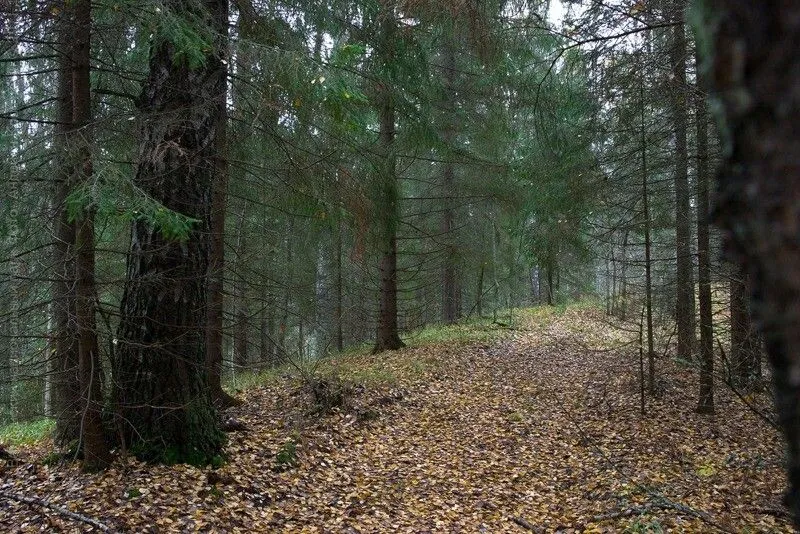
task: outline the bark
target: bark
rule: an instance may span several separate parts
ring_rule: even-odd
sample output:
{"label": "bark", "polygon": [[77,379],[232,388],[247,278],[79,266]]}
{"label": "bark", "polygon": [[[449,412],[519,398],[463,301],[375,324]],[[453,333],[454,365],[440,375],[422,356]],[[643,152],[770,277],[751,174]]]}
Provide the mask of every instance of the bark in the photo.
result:
{"label": "bark", "polygon": [[286,339],[287,335],[293,282],[292,277],[293,270],[291,268],[293,261],[294,224],[293,219],[289,219],[285,241],[286,251],[286,265],[284,273],[284,281],[282,307],[282,315],[279,330],[278,340],[279,350],[286,353]]}
{"label": "bark", "polygon": [[338,352],[342,352],[344,347],[343,324],[343,269],[342,265],[343,259],[343,238],[344,224],[340,219],[336,233],[336,249],[335,268],[336,272],[335,295],[335,329],[336,327],[335,340],[336,348]]}
{"label": "bark", "polygon": [[249,304],[246,292],[244,258],[246,254],[245,229],[246,213],[246,207],[243,207],[239,218],[239,227],[237,231],[236,248],[237,254],[235,280],[235,298],[236,302],[235,317],[234,352],[234,361],[238,367],[245,368],[248,364],[249,342]]}
{"label": "bark", "polygon": [[[700,326],[700,379],[697,412],[707,414],[714,413],[714,350],[712,304],[711,298],[709,218],[710,203],[709,198],[708,139],[708,126],[705,95],[698,91],[696,98],[696,125],[697,171],[697,235]],[[698,69],[701,74],[700,82],[702,83],[702,71]]]}
{"label": "bark", "polygon": [[641,143],[642,197],[644,217],[645,263],[645,305],[646,311],[648,375],[648,391],[650,395],[655,395],[656,391],[654,342],[652,304],[651,225],[649,190],[648,189],[649,173],[647,155],[647,134],[645,118],[644,93],[644,73],[642,69],[642,78],[640,82],[640,95],[642,103],[640,114]]}
{"label": "bark", "polygon": [[754,329],[752,316],[749,305],[747,275],[743,272],[737,272],[731,277],[730,284],[731,354],[730,360],[731,368],[731,379],[738,386],[747,387],[752,383],[754,378],[760,375],[760,358],[758,342],[758,336]]}
{"label": "bark", "polygon": [[75,223],[67,216],[66,201],[72,189],[73,174],[66,133],[72,129],[72,59],[68,44],[72,36],[72,29],[68,23],[66,13],[62,12],[59,22],[60,45],[58,81],[58,121],[55,134],[55,147],[59,164],[54,194],[54,236],[53,261],[56,269],[52,290],[54,331],[53,336],[54,355],[53,398],[53,410],[56,421],[54,440],[57,447],[66,447],[78,441],[80,425],[79,419],[81,394],[78,376],[78,349],[75,307]]}
{"label": "bark", "polygon": [[626,321],[627,317],[627,265],[629,233],[627,228],[624,233],[622,248],[622,254],[620,274],[620,294],[618,310],[617,311],[618,315],[622,321]]}
{"label": "bark", "polygon": [[[225,75],[219,85],[218,92],[215,96],[215,119],[216,123],[215,150],[213,158],[215,172],[213,177],[211,198],[208,282],[206,343],[206,370],[208,377],[208,386],[215,403],[221,406],[233,406],[239,402],[223,390],[221,381],[223,364],[223,337],[225,248],[224,239],[226,223],[228,169],[227,122],[227,69],[223,64],[220,68],[225,70]],[[219,45],[224,57],[228,55],[228,11],[227,0],[219,0],[220,8],[215,11],[213,21],[214,30],[219,36]]]}
{"label": "bark", "polygon": [[614,315],[617,311],[616,299],[617,287],[617,263],[615,251],[617,245],[612,241],[611,248],[611,254],[610,263],[611,267],[610,271],[611,281],[610,285],[608,309],[610,314]]}
{"label": "bark", "polygon": [[[149,75],[138,104],[143,117],[135,182],[143,191],[169,209],[196,220],[184,240],[170,238],[148,221],[139,219],[133,224],[125,287],[122,301],[115,374],[115,401],[125,427],[124,433],[140,456],[155,461],[205,464],[220,452],[224,439],[219,427],[209,388],[206,357],[207,309],[211,208],[214,181],[217,175],[217,142],[220,96],[225,90],[224,46],[217,42],[201,64],[190,65],[179,49],[163,35],[152,43]],[[211,0],[190,7],[176,0],[170,0],[168,7],[198,20],[220,20],[228,14],[225,1]]]}
{"label": "bark", "polygon": [[[81,441],[85,469],[91,471],[101,470],[110,464],[111,456],[104,434],[102,422],[103,397],[101,377],[102,367],[96,333],[94,207],[90,205],[83,209],[76,223],[76,321],[78,345],[79,380],[81,392]],[[75,184],[82,184],[90,179],[92,171],[91,145],[92,139],[91,128],[90,47],[91,25],[91,0],[79,0],[74,4],[75,28],[73,35],[72,66],[73,128],[68,135],[68,142],[76,156],[74,171],[76,175]]]}
{"label": "bark", "polygon": [[[382,210],[380,234],[381,250],[382,256],[379,263],[380,283],[380,295],[376,337],[376,342],[372,352],[376,353],[387,350],[396,350],[405,346],[399,336],[397,294],[397,249],[396,230],[399,218],[399,196],[395,157],[393,153],[395,133],[395,112],[392,91],[387,81],[382,81],[377,88],[377,105],[380,122],[379,140],[382,162],[378,178],[379,204]],[[394,53],[395,23],[393,10],[389,4],[385,3],[381,13],[382,21],[382,40],[380,53],[387,65],[394,61]]]}
{"label": "bark", "polygon": [[[477,284],[477,292],[476,310],[479,318],[483,318],[483,292],[485,269],[486,262],[484,260],[480,266]],[[537,268],[537,273],[539,271]]]}
{"label": "bark", "polygon": [[247,367],[249,360],[248,353],[249,355],[249,310],[244,296],[241,296],[240,300],[237,306],[236,315],[236,332],[234,338],[234,360],[237,366],[241,368]]}
{"label": "bark", "polygon": [[[458,320],[458,285],[456,263],[456,248],[453,237],[454,227],[454,218],[453,195],[455,169],[450,155],[446,153],[442,174],[442,188],[444,204],[440,226],[440,233],[445,244],[444,261],[442,269],[442,321],[446,324],[452,324]],[[444,125],[442,133],[443,141],[448,150],[453,145],[455,134],[455,129],[454,125],[456,108],[455,103],[455,77],[456,69],[454,45],[451,38],[447,38],[443,53],[443,73],[445,89],[445,96],[443,104],[444,112]]]}
{"label": "bark", "polygon": [[709,0],[704,4],[705,30],[710,33],[711,65],[709,82],[718,100],[718,106],[724,118],[722,133],[726,157],[719,175],[717,221],[723,229],[728,254],[750,274],[753,311],[762,327],[773,370],[776,406],[788,443],[788,469],[790,488],[787,499],[796,527],[800,527],[800,374],[800,227],[797,222],[800,203],[800,58],[796,50],[800,38],[800,2],[764,2],[753,0]]}
{"label": "bark", "polygon": [[546,268],[546,291],[547,303],[550,307],[554,305],[554,269],[553,260],[549,258]]}
{"label": "bark", "polygon": [[675,153],[674,183],[675,193],[676,255],[677,259],[676,286],[677,356],[687,360],[692,358],[695,333],[695,314],[693,272],[691,249],[691,213],[688,174],[687,139],[686,40],[684,21],[685,0],[673,0],[672,6],[674,23],[670,55],[674,85],[672,93],[673,97],[672,107],[674,125]]}

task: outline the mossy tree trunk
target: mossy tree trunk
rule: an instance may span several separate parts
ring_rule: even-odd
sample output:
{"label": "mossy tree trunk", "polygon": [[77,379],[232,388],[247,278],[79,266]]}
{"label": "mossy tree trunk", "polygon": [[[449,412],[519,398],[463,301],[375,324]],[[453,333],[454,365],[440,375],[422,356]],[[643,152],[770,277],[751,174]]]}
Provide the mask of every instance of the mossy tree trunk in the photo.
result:
{"label": "mossy tree trunk", "polygon": [[[135,184],[169,209],[195,220],[185,239],[172,238],[150,221],[137,220],[133,226],[118,338],[120,343],[115,366],[115,400],[133,450],[152,461],[203,463],[219,454],[225,438],[219,428],[206,371],[206,329],[212,193],[217,170],[220,95],[225,93],[226,73],[223,40],[213,29],[213,22],[208,22],[208,34],[216,36],[212,47],[203,47],[204,59],[190,63],[186,52],[164,35],[157,35],[152,44],[149,75],[140,98],[142,121]],[[221,0],[192,4],[171,0],[166,7],[187,20],[215,21],[227,16],[227,3]]]}

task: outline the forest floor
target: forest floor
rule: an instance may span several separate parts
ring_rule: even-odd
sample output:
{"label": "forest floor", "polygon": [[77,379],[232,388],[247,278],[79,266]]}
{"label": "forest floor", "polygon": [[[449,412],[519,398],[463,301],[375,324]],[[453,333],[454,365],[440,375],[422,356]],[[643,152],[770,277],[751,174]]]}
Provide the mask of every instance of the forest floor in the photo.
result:
{"label": "forest floor", "polygon": [[[646,415],[639,413],[638,348],[626,342],[639,336],[609,324],[602,312],[582,306],[565,309],[536,309],[523,312],[510,330],[498,327],[438,341],[418,342],[401,351],[373,356],[355,354],[332,359],[317,370],[331,389],[337,376],[357,386],[344,389],[344,405],[320,414],[296,377],[279,376],[239,393],[245,404],[227,411],[248,429],[229,434],[228,462],[219,469],[146,465],[127,458],[103,474],[82,474],[76,465],[42,465],[47,442],[16,450],[20,465],[0,467],[0,493],[33,497],[102,522],[118,531],[145,532],[202,531],[237,532],[793,532],[780,504],[784,486],[782,437],[719,383],[716,416],[695,415],[696,373],[666,357],[658,360],[660,397],[647,399]],[[88,525],[49,509],[0,497],[0,532],[89,531]],[[765,393],[745,399],[770,412]]]}

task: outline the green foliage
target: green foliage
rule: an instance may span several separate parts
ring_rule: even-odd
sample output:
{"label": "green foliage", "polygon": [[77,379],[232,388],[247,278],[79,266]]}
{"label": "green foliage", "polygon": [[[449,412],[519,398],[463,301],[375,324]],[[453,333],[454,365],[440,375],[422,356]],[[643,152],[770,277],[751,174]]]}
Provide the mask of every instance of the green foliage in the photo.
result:
{"label": "green foliage", "polygon": [[134,187],[132,183],[122,176],[109,172],[97,176],[91,183],[86,183],[73,189],[67,198],[66,204],[68,217],[72,221],[78,220],[86,209],[95,209],[99,218],[111,218],[123,223],[139,221],[152,225],[168,240],[185,241],[194,227],[200,221],[169,209],[140,190]]}
{"label": "green foliage", "polygon": [[173,61],[175,65],[184,65],[191,70],[199,69],[205,65],[214,48],[214,36],[206,21],[208,17],[201,15],[196,15],[186,10],[179,12],[168,9],[163,10],[159,7],[154,15],[156,24],[156,45],[167,41],[173,48]]}
{"label": "green foliage", "polygon": [[298,437],[295,435],[286,440],[276,455],[275,460],[275,466],[277,470],[283,470],[298,466],[299,462],[297,456],[298,440],[297,442]]}
{"label": "green foliage", "polygon": [[0,443],[10,446],[28,445],[42,440],[49,436],[53,431],[55,427],[55,421],[52,419],[41,419],[36,421],[24,422],[17,422],[9,424],[0,428]]}
{"label": "green foliage", "polygon": [[648,518],[644,516],[640,516],[623,531],[627,534],[662,534],[664,531],[660,521],[656,518]]}

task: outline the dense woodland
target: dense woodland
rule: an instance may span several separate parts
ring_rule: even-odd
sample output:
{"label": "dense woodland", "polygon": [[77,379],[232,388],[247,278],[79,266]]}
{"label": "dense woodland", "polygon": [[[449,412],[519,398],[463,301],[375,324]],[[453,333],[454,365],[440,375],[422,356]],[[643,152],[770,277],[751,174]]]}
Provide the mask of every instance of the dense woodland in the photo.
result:
{"label": "dense woodland", "polygon": [[[761,227],[745,229],[737,220],[759,204],[743,185],[716,193],[716,170],[730,153],[747,154],[736,133],[756,140],[760,134],[741,125],[758,91],[713,100],[710,86],[725,91],[724,60],[734,74],[768,56],[711,55],[758,7],[731,8],[733,23],[720,22],[725,6],[688,6],[686,0],[488,1],[364,0],[214,0],[4,1],[0,11],[0,426],[54,420],[46,449],[89,472],[104,470],[124,456],[161,464],[221,465],[231,457],[229,410],[248,409],[241,384],[260,376],[290,376],[327,409],[353,388],[319,372],[329,360],[356,353],[391,361],[405,345],[437,325],[480,324],[499,330],[515,328],[521,309],[587,303],[601,311],[595,319],[622,333],[614,349],[637,384],[628,394],[643,417],[675,393],[667,369],[681,368],[680,410],[699,415],[684,424],[715,427],[720,395],[778,428],[771,398],[771,373],[749,296],[754,291],[766,304],[762,313],[772,356],[778,344],[768,333],[797,293],[768,281],[793,263],[789,254],[772,273],[756,260],[778,255],[780,243],[749,250],[747,241],[770,235],[768,222],[784,218],[766,209]],[[712,224],[712,205],[718,205],[717,220],[735,236],[731,241]],[[780,8],[755,16],[764,31]],[[724,28],[717,42],[702,32],[704,27]],[[778,357],[778,399],[786,386]],[[770,186],[777,204],[788,189]],[[783,424],[797,424],[797,417],[781,411]],[[752,153],[774,154],[754,141]],[[740,174],[734,157],[725,172]]]}

